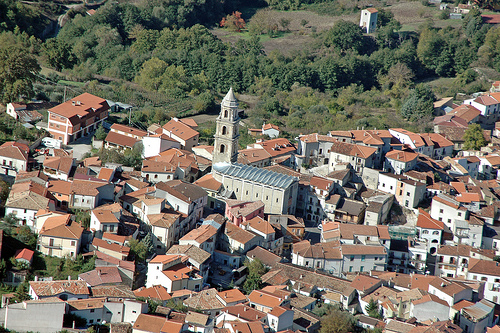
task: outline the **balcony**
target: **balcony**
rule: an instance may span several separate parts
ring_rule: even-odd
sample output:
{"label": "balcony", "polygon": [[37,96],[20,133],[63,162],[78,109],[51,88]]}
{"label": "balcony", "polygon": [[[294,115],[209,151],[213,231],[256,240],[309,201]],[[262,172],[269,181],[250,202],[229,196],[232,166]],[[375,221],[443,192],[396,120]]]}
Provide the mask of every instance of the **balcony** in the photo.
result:
{"label": "balcony", "polygon": [[52,244],[52,245],[44,243],[42,243],[41,246],[45,248],[52,249],[56,249],[60,250],[62,249],[62,245],[58,245]]}

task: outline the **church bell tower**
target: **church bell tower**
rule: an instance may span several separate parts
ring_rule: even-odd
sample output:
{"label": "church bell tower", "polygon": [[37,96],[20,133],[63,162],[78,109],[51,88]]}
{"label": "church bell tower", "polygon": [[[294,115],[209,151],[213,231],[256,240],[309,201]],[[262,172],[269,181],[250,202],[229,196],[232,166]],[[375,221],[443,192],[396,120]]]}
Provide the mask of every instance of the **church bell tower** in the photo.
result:
{"label": "church bell tower", "polygon": [[221,111],[216,121],[216,129],[214,145],[213,158],[212,162],[213,164],[221,162],[232,163],[237,162],[238,152],[239,124],[238,107],[238,102],[235,96],[232,87],[230,89],[222,101],[221,106]]}

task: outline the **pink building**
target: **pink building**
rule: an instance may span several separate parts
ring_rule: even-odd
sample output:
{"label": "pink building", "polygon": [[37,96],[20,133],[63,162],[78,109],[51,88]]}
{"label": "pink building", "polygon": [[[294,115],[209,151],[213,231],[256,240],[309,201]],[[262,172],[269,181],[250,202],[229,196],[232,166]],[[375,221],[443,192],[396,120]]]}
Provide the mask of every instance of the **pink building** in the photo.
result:
{"label": "pink building", "polygon": [[241,223],[251,219],[257,216],[264,218],[264,203],[261,201],[243,201],[229,199],[226,200],[225,217],[230,221],[237,226],[240,226]]}

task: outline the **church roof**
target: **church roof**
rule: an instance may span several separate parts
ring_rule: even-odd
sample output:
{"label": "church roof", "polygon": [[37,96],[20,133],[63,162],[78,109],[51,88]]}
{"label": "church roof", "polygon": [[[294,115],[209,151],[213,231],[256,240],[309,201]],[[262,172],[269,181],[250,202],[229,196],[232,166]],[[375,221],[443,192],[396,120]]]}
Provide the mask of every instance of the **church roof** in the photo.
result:
{"label": "church roof", "polygon": [[236,107],[238,106],[238,102],[234,94],[233,88],[231,87],[226,95],[222,101],[222,104],[226,106],[232,107]]}
{"label": "church roof", "polygon": [[213,165],[215,171],[224,175],[247,180],[263,184],[280,188],[287,188],[299,179],[296,177],[290,176],[263,169],[237,163],[230,164],[225,162],[220,162]]}

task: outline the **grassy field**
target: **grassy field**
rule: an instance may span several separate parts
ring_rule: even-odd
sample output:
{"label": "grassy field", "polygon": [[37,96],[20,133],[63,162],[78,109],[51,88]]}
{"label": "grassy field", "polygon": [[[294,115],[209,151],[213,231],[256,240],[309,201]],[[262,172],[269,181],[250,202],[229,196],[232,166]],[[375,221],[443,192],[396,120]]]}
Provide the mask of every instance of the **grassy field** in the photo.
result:
{"label": "grassy field", "polygon": [[[307,10],[283,11],[247,7],[242,9],[243,16],[247,23],[247,27],[255,20],[259,20],[266,22],[274,22],[277,26],[282,19],[289,20],[288,32],[281,31],[272,37],[266,34],[260,35],[261,41],[267,54],[276,49],[286,55],[296,50],[301,50],[313,41],[314,34],[330,29],[337,20],[344,20],[354,22],[359,22],[359,9],[351,2],[339,0],[341,4],[324,3],[306,6]],[[451,26],[456,27],[461,25],[461,20],[440,19],[442,12],[436,6],[425,6],[419,1],[372,1],[368,3],[377,8],[383,8],[393,13],[395,18],[402,24],[401,32],[408,32],[417,31],[422,24],[431,19],[436,27],[441,27]],[[234,43],[239,39],[247,39],[251,36],[247,30],[240,33],[232,32],[219,28],[214,28],[211,32],[223,41]],[[362,1],[356,1],[357,6],[368,6]]]}

